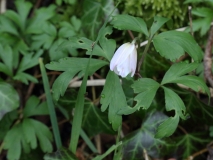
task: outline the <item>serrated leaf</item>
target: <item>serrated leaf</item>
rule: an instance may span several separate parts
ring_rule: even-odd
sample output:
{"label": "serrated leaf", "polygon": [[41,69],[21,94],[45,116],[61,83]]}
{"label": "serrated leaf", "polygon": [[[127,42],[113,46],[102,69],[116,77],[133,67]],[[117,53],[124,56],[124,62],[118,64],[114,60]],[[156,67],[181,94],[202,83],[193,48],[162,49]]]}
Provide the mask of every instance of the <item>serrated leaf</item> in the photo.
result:
{"label": "serrated leaf", "polygon": [[191,75],[186,75],[188,76],[183,76],[179,77],[172,81],[174,83],[179,83],[189,87],[190,88],[197,92],[202,91],[208,94],[209,98],[210,97],[210,93],[209,89],[204,82],[202,78]]}
{"label": "serrated leaf", "polygon": [[31,34],[37,34],[42,33],[43,24],[49,19],[53,17],[56,13],[55,11],[56,7],[55,5],[50,5],[50,6],[37,9],[35,13],[35,16],[29,21],[29,25],[27,26],[26,33]]}
{"label": "serrated leaf", "polygon": [[110,61],[114,54],[116,46],[116,44],[115,40],[111,39],[107,39],[106,36],[111,34],[112,33],[112,29],[111,27],[108,27],[104,28],[104,29],[102,33],[102,35],[100,35],[99,43],[103,50],[103,55],[102,52],[98,52],[96,53],[100,53],[99,56],[103,56],[104,57],[108,60]]}
{"label": "serrated leaf", "polygon": [[27,118],[23,120],[22,125],[23,133],[25,137],[27,144],[28,142],[30,146],[33,150],[34,149],[37,147],[37,141],[36,136],[35,129],[36,128],[32,127],[32,123],[31,123],[30,119],[27,119]]}
{"label": "serrated leaf", "polygon": [[117,113],[121,114],[131,114],[137,110],[141,109],[139,108],[147,109],[149,108],[154,98],[157,91],[160,86],[160,84],[153,80],[148,78],[142,78],[137,81],[136,80],[132,86],[134,93],[140,93],[133,99],[138,102],[137,103],[133,108],[128,107],[124,108],[123,108]]}
{"label": "serrated leaf", "polygon": [[162,81],[161,84],[163,85],[167,83],[169,83],[175,80],[179,77],[183,76],[183,75],[193,71],[194,70],[199,66],[199,63],[188,63],[190,64],[184,63],[175,63],[177,64],[173,64],[169,69],[164,76]]}
{"label": "serrated leaf", "polygon": [[168,88],[164,87],[163,87],[165,95],[165,100],[166,110],[169,111],[175,110],[175,117],[176,115],[181,117],[183,119],[187,119],[184,117],[187,117],[183,114],[185,114],[186,110],[185,106],[182,100],[175,92]]}
{"label": "serrated leaf", "polygon": [[108,118],[107,113],[100,112],[102,111],[91,103],[86,103],[85,110],[84,108],[84,113],[83,117],[82,126],[87,133],[88,133],[90,137],[92,137],[100,133],[115,134],[115,133],[112,129],[112,128],[108,122]]}
{"label": "serrated leaf", "polygon": [[169,19],[157,16],[155,16],[154,19],[153,23],[151,27],[150,32],[151,38],[160,28],[161,27],[169,20]]}
{"label": "serrated leaf", "polygon": [[5,115],[0,121],[0,132],[1,130],[0,135],[0,141],[2,141],[5,136],[9,130],[10,130],[11,126],[18,117],[18,113],[17,110],[13,110],[15,111],[12,111],[6,114]]}
{"label": "serrated leaf", "polygon": [[140,17],[135,17],[128,15],[116,15],[115,17],[114,15],[112,22],[111,20],[111,24],[112,24],[114,28],[116,28],[120,30],[130,30],[138,32],[143,33],[147,36],[148,36],[148,32],[146,24],[143,19],[139,18]]}
{"label": "serrated leaf", "polygon": [[15,25],[10,21],[12,20],[10,20],[5,16],[1,16],[0,19],[0,32],[6,32],[16,36],[19,36],[19,34],[16,28],[15,29]]}
{"label": "serrated leaf", "polygon": [[60,148],[62,149],[55,151],[57,152],[47,154],[44,156],[44,160],[77,160],[76,156],[69,150],[65,148]]}
{"label": "serrated leaf", "polygon": [[38,115],[45,115],[49,114],[49,113],[48,109],[47,104],[46,102],[40,103],[40,99],[39,101],[38,97],[34,96],[31,96],[27,101],[24,108],[23,113],[24,113],[24,117],[28,117]]}
{"label": "serrated leaf", "polygon": [[37,137],[39,141],[40,146],[43,152],[52,152],[53,148],[51,142],[53,139],[53,137],[50,131],[49,132],[49,128],[42,123],[36,120],[30,119],[30,122],[32,126],[33,126]]}
{"label": "serrated leaf", "polygon": [[13,73],[13,52],[10,46],[7,45],[3,47],[4,46],[0,45],[0,57],[3,62],[4,62],[5,66],[8,70],[10,72],[7,72],[8,75],[12,75]]}
{"label": "serrated leaf", "polygon": [[114,16],[111,22],[111,24],[112,24],[114,28],[116,28],[120,30],[130,30],[138,32],[143,33],[147,36],[149,35],[146,24],[142,18],[130,16],[131,15],[117,15],[115,16]]}
{"label": "serrated leaf", "polygon": [[21,155],[21,151],[22,147],[21,146],[22,132],[22,128],[20,124],[19,124],[17,125],[16,125],[9,130],[6,135],[3,142],[4,144],[3,148],[8,150],[7,155],[7,159],[11,160],[15,160],[19,159],[20,155]]}
{"label": "serrated leaf", "polygon": [[179,122],[179,118],[178,114],[174,114],[176,115],[173,117],[171,117],[166,120],[162,123],[161,123],[157,129],[157,134],[156,132],[155,138],[159,138],[168,137],[172,135],[175,131],[177,127]]}
{"label": "serrated leaf", "polygon": [[26,55],[24,55],[24,56],[21,60],[21,61],[19,65],[18,72],[21,72],[33,67],[34,66],[38,64],[38,60],[41,55],[43,54],[43,50],[39,50],[35,53],[30,53]]}
{"label": "serrated leaf", "polygon": [[167,118],[167,116],[160,112],[154,112],[156,113],[149,114],[146,118],[141,128],[129,134],[122,140],[123,142],[123,159],[126,160],[130,160],[141,159],[142,156],[143,158],[143,152],[144,148],[146,150],[148,155],[152,157],[156,157],[163,151],[158,147],[161,146],[161,147],[165,145],[163,141],[156,139],[154,136],[156,132],[156,128],[158,127],[161,122]]}
{"label": "serrated leaf", "polygon": [[19,0],[15,2],[16,7],[18,12],[20,16],[21,23],[25,26],[26,24],[26,20],[30,11],[31,7],[32,9],[32,5],[31,3],[24,0]]}
{"label": "serrated leaf", "polygon": [[114,130],[117,130],[120,125],[121,125],[122,121],[122,116],[117,114],[119,110],[123,109],[122,108],[127,106],[126,98],[122,89],[120,81],[118,77],[114,72],[110,71],[109,71],[107,76],[106,78],[106,82],[103,90],[101,94],[101,98],[100,103],[102,104],[101,109],[101,111],[105,111],[108,107],[108,114],[109,122],[111,123]]}
{"label": "serrated leaf", "polygon": [[[86,54],[89,55],[91,54],[91,46],[93,46],[94,44],[94,42],[84,37],[71,37],[69,41],[66,41],[62,43],[59,47],[59,51],[61,49],[63,49],[68,47],[76,49],[79,48],[87,50]],[[102,56],[107,58],[109,55],[107,54],[111,54],[111,50],[113,50],[114,45],[112,41],[108,42],[106,43],[108,44],[103,44],[104,48],[105,49],[106,49],[105,46],[110,44],[113,45],[109,47],[112,49],[107,48],[107,51],[109,51],[109,53],[105,53],[101,48],[99,45],[95,44],[94,48],[93,51],[93,55]],[[108,34],[107,32],[103,34]]]}
{"label": "serrated leaf", "polygon": [[133,99],[137,101],[136,107],[143,107],[145,109],[149,109],[147,108],[151,105],[152,101],[153,100],[156,93],[156,92],[160,86],[160,84],[153,80],[148,78],[143,78],[139,80],[134,82],[133,86],[132,84],[132,88],[133,88],[135,93],[140,93]]}
{"label": "serrated leaf", "polygon": [[4,82],[0,82],[0,103],[1,101],[0,110],[0,120],[2,119],[5,114],[18,108],[19,104],[19,96],[16,90],[9,84]]}
{"label": "serrated leaf", "polygon": [[18,80],[26,84],[28,84],[28,80],[29,81],[36,83],[39,81],[36,79],[36,78],[29,74],[22,72],[18,72],[13,78],[14,80]]}
{"label": "serrated leaf", "polygon": [[176,31],[166,31],[168,32],[164,32],[158,35],[153,38],[153,43],[156,50],[156,51],[160,53],[160,55],[166,58],[172,60],[170,61],[175,61],[175,60],[180,58],[180,56],[184,55],[185,51],[186,52],[192,57],[194,61],[201,61],[203,57],[203,53],[201,49],[195,41],[193,37],[189,34],[184,32]]}
{"label": "serrated leaf", "polygon": [[[56,100],[58,100],[60,95],[62,95],[63,96],[68,86],[70,81],[78,72],[81,77],[84,73],[85,73],[87,65],[87,63],[89,59],[85,58],[67,58],[60,59],[59,62],[53,62],[49,64],[46,65],[46,69],[47,68],[51,70],[64,71],[66,71],[60,75],[56,80],[53,85],[53,98]],[[95,59],[91,59],[90,63],[89,74],[90,75],[92,74],[101,67],[107,64],[109,64],[105,61]]]}

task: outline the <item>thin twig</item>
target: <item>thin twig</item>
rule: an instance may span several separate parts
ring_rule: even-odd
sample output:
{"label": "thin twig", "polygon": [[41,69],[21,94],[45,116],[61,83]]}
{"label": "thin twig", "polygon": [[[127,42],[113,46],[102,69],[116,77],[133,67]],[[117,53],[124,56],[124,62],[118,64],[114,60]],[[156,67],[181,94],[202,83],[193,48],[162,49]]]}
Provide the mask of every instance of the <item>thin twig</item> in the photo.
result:
{"label": "thin twig", "polygon": [[205,51],[204,60],[204,75],[208,82],[210,83],[211,87],[213,87],[213,81],[212,66],[212,53],[213,37],[213,26],[211,26],[208,39]]}
{"label": "thin twig", "polygon": [[189,134],[187,132],[182,126],[178,125],[178,128],[185,134]]}
{"label": "thin twig", "polygon": [[190,24],[190,31],[192,36],[194,36],[193,28],[192,21],[192,16],[191,11],[192,7],[190,6],[188,6],[188,11]]}
{"label": "thin twig", "polygon": [[134,39],[135,39],[134,35],[133,34],[129,29],[128,32],[131,38]]}
{"label": "thin twig", "polygon": [[0,5],[1,9],[0,7],[0,12],[1,14],[5,12],[6,12],[6,0],[0,0]]}
{"label": "thin twig", "polygon": [[146,46],[140,60],[139,60],[137,68],[137,73],[136,73],[137,75],[140,71],[141,66],[146,55],[152,40],[152,37],[150,37]]}

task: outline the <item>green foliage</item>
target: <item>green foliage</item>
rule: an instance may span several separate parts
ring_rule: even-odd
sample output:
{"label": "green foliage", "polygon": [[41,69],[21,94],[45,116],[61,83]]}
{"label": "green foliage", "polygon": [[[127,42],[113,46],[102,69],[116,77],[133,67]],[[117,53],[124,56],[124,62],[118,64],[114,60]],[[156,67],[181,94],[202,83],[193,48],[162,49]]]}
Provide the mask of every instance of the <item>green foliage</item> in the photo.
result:
{"label": "green foliage", "polygon": [[156,133],[156,129],[163,120],[167,118],[163,113],[159,112],[149,114],[146,118],[142,124],[141,128],[133,132],[126,136],[123,140],[123,159],[127,160],[132,160],[141,159],[142,156],[143,158],[143,153],[144,149],[146,150],[148,155],[152,156],[154,158],[158,158],[161,154],[162,151],[160,150],[159,146],[163,147],[166,143],[165,141],[158,139],[157,139],[154,137]]}
{"label": "green foliage", "polygon": [[184,151],[182,155],[182,159],[183,157],[184,159],[189,157],[192,153],[197,151],[197,148],[194,147],[195,144],[203,144],[209,141],[206,139],[200,138],[200,136],[205,136],[201,133],[188,133],[180,137],[178,137],[178,141],[179,140],[177,144],[178,147],[183,147]]}
{"label": "green foliage", "polygon": [[51,152],[53,148],[51,143],[52,139],[52,135],[48,128],[42,123],[36,120],[30,119],[31,118],[26,118],[20,123],[15,125],[9,130],[4,138],[3,144],[4,142],[4,144],[3,148],[8,150],[7,157],[10,160],[14,160],[19,159],[19,158],[21,154],[21,150],[23,149],[25,153],[29,153],[31,149],[35,149],[38,145],[37,143],[37,139],[38,139],[39,145],[43,152]]}
{"label": "green foliage", "polygon": [[[201,49],[197,44],[193,38],[190,34],[184,32],[174,31],[166,31],[168,32],[164,32],[154,37],[153,42],[154,45],[156,50],[164,57],[171,60],[172,61],[174,61],[178,59],[187,52],[195,61],[201,61],[203,57],[203,54]],[[171,52],[172,49],[172,54]]]}
{"label": "green foliage", "polygon": [[[78,74],[80,77],[85,74],[85,70],[87,69],[87,63],[89,59],[85,58],[67,58],[69,57],[61,59],[60,58],[59,62],[51,62],[51,63],[46,65],[47,68],[52,70],[63,71],[64,71],[56,80],[53,85],[53,97],[56,101],[58,100],[60,95],[62,95],[63,96],[72,78],[78,73]],[[89,76],[101,67],[107,64],[107,62],[100,60],[95,59],[91,59],[91,64],[89,70]],[[58,92],[55,92],[56,91]]]}
{"label": "green foliage", "polygon": [[117,130],[120,125],[121,125],[122,121],[122,116],[117,114],[118,111],[127,106],[127,104],[125,96],[119,79],[117,75],[111,71],[109,71],[107,76],[106,78],[106,82],[103,90],[101,94],[101,98],[100,103],[102,104],[101,109],[101,111],[105,111],[108,107],[108,114],[109,122],[111,123],[114,130]]}
{"label": "green foliage", "polygon": [[102,111],[91,103],[85,103],[84,115],[83,117],[82,126],[86,132],[87,132],[89,136],[94,136],[100,133],[104,133],[113,134],[115,133],[112,129],[111,125],[108,122],[108,117],[106,112],[100,112]]}
{"label": "green foliage", "polygon": [[120,30],[130,30],[135,31],[140,33],[144,33],[147,37],[148,36],[148,32],[146,24],[143,19],[136,17],[135,17],[128,15],[116,15],[115,17],[114,15],[112,22],[111,20],[111,24],[112,24],[114,28],[116,28]]}
{"label": "green foliage", "polygon": [[1,103],[0,108],[0,121],[4,116],[5,114],[18,108],[19,106],[19,96],[16,90],[9,84],[4,82],[0,82],[0,99]]}
{"label": "green foliage", "polygon": [[168,18],[173,20],[174,21],[174,25],[175,27],[179,27],[182,26],[183,22],[184,19],[187,12],[187,6],[185,6],[183,5],[183,1],[175,0],[160,0],[162,1],[156,0],[151,0],[153,1],[147,0],[141,0],[137,1],[131,0],[126,0],[124,5],[125,5],[124,13],[128,13],[135,16],[141,16],[146,20],[147,20],[154,17],[155,15],[160,16]]}
{"label": "green foliage", "polygon": [[51,153],[49,153],[44,156],[44,160],[77,160],[76,156],[69,150],[65,148],[60,148],[62,149],[55,151],[57,152]]}

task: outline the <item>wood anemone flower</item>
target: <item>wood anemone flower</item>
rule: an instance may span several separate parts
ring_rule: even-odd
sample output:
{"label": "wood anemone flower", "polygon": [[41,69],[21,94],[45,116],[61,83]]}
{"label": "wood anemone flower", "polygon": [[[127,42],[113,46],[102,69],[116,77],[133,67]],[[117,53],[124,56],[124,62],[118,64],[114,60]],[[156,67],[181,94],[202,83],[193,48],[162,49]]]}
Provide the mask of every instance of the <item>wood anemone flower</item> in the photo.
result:
{"label": "wood anemone flower", "polygon": [[135,41],[131,42],[133,43],[125,43],[118,48],[115,53],[110,62],[110,70],[115,72],[116,74],[122,76],[120,77],[125,77],[129,74],[131,73],[131,77],[135,74],[137,61],[137,52],[135,44]]}

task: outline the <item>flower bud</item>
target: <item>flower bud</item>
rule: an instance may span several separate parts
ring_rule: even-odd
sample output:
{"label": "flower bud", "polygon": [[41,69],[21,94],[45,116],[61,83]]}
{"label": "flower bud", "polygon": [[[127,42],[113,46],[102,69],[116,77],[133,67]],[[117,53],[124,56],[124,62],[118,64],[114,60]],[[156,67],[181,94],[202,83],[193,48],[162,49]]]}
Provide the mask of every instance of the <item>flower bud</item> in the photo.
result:
{"label": "flower bud", "polygon": [[130,43],[126,43],[120,46],[116,51],[113,57],[110,62],[110,70],[114,71],[116,74],[122,76],[120,77],[125,77],[129,74],[131,73],[131,77],[135,74],[137,62],[137,52],[136,47],[134,43],[134,42]]}

